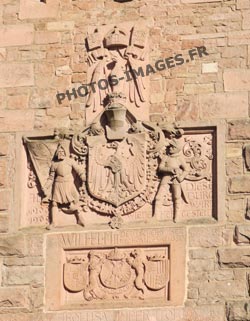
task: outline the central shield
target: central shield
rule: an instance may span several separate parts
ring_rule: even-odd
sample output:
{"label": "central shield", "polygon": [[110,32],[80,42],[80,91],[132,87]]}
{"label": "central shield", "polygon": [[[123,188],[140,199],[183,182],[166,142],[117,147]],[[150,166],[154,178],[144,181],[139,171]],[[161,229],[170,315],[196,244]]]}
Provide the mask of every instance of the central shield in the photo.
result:
{"label": "central shield", "polygon": [[144,133],[140,133],[136,134],[129,134],[121,141],[116,140],[109,142],[103,137],[92,136],[88,138],[87,142],[89,147],[88,172],[87,179],[89,193],[96,198],[111,204],[117,207],[139,195],[146,187],[146,139]]}

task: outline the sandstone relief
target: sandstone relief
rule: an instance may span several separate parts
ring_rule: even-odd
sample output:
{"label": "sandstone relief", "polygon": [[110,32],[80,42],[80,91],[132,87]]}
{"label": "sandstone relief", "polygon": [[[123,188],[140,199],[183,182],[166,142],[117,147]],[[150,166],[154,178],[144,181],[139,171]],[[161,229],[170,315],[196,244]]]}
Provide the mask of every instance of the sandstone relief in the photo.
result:
{"label": "sandstone relief", "polygon": [[67,292],[67,299],[69,302],[75,293],[82,293],[80,298],[82,302],[93,301],[111,300],[114,299],[118,302],[124,300],[142,300],[167,296],[168,290],[168,277],[169,273],[168,266],[168,253],[167,248],[162,248],[148,248],[144,250],[143,248],[125,249],[98,250],[66,251],[66,262],[63,269],[63,279],[64,287]]}
{"label": "sandstone relief", "polygon": [[[133,112],[136,117],[140,116],[144,120],[148,119],[148,77],[144,77],[140,71],[143,70],[147,63],[148,47],[148,32],[147,27],[142,23],[138,24],[124,23],[111,26],[89,27],[86,43],[86,48],[88,53],[87,62],[89,66],[88,73],[88,84],[92,84],[88,96],[86,104],[86,117],[88,122],[92,121],[107,104],[107,94],[114,92],[122,92],[128,97],[127,104],[128,109]],[[92,88],[97,85],[97,90]],[[133,70],[137,72],[133,74]]]}
{"label": "sandstone relief", "polygon": [[129,229],[117,231],[76,232],[48,235],[47,244],[47,256],[46,277],[47,291],[46,296],[47,306],[49,310],[90,307],[92,308],[128,306],[152,306],[157,305],[164,306],[170,304],[176,305],[183,303],[185,283],[185,246],[186,238],[184,228],[160,228],[154,229]]}
{"label": "sandstone relief", "polygon": [[[36,224],[49,222],[49,228],[62,224],[66,226],[70,216],[74,218],[70,223],[84,226],[85,221],[92,223],[105,222],[109,223],[112,228],[120,228],[122,223],[135,220],[137,213],[139,218],[144,219],[154,218],[158,220],[179,221],[188,219],[216,217],[214,208],[216,179],[213,174],[215,165],[213,154],[215,140],[213,130],[184,130],[171,124],[140,121],[126,108],[126,97],[121,93],[113,93],[108,95],[109,102],[102,112],[98,114],[94,121],[77,133],[56,130],[54,136],[46,137],[25,137],[24,142],[28,152],[28,164],[29,170],[27,182],[30,198],[35,201],[29,204],[29,214],[38,211],[41,217]],[[40,199],[41,203],[36,203],[36,198]],[[27,224],[32,225],[33,218]]]}

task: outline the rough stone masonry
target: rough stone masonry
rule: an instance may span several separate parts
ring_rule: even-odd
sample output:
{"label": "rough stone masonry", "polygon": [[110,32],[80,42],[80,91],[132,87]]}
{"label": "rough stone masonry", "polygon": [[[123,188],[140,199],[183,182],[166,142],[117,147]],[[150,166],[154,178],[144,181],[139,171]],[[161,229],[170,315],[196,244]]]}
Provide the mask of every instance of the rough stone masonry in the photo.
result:
{"label": "rough stone masonry", "polygon": [[[139,0],[127,1],[101,0],[1,0],[0,5],[0,321],[171,321],[245,321],[250,320],[250,173],[249,169],[250,121],[249,95],[250,83],[250,0]],[[150,73],[148,77],[133,76],[131,82],[124,81],[84,97],[58,102],[56,95],[100,79],[108,79],[115,75],[120,79],[124,73],[180,53],[185,60],[184,64]],[[189,49],[205,46],[209,54],[187,61]]]}

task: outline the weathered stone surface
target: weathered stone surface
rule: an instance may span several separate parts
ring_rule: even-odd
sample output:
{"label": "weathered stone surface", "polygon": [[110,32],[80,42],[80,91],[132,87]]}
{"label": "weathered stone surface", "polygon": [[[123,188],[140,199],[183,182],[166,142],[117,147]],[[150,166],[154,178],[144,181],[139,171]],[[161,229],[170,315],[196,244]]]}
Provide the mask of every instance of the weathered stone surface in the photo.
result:
{"label": "weathered stone surface", "polygon": [[34,28],[32,24],[18,24],[20,25],[16,25],[2,26],[0,28],[0,47],[14,46],[21,45],[28,45],[32,43],[33,42],[34,32]]}
{"label": "weathered stone surface", "polygon": [[189,246],[192,247],[217,247],[222,245],[223,243],[222,227],[220,227],[210,226],[209,228],[205,227],[191,227],[189,230]]}
{"label": "weathered stone surface", "polygon": [[[216,320],[219,321],[225,321],[225,308],[223,304],[219,305],[215,304],[213,305],[205,305],[198,307],[170,307],[164,308],[160,307],[156,309],[154,308],[126,310],[125,309],[113,310],[75,311],[68,311],[56,313],[30,314],[30,318],[29,321],[79,321],[86,320],[97,321],[101,320],[110,321],[118,321],[122,320],[131,321],[143,321],[147,320],[160,321],[212,321]],[[20,319],[13,319],[13,321],[18,321]],[[1,314],[0,317],[0,321],[7,321],[1,319]],[[20,321],[26,321],[22,319]]]}
{"label": "weathered stone surface", "polygon": [[249,321],[250,319],[250,305],[249,300],[243,300],[241,301],[231,301],[227,302],[226,307],[226,313],[228,317],[228,321]]}
{"label": "weathered stone surface", "polygon": [[38,44],[50,44],[59,43],[61,39],[60,34],[59,32],[54,32],[42,31],[38,31],[40,32],[36,32],[35,37],[35,43]]}
{"label": "weathered stone surface", "polygon": [[229,191],[232,193],[250,193],[250,177],[243,175],[241,176],[237,176],[230,178],[229,183]]}
{"label": "weathered stone surface", "polygon": [[210,301],[211,302],[216,302],[220,301],[223,302],[223,299],[227,298],[229,293],[230,293],[230,298],[240,299],[245,297],[245,289],[246,281],[243,279],[235,281],[236,280],[222,281],[211,281],[207,283],[203,282],[202,282],[200,287],[199,288],[200,298],[204,298]]}
{"label": "weathered stone surface", "polygon": [[12,95],[8,96],[7,103],[7,108],[10,109],[24,109],[28,108],[29,96],[26,94],[19,94],[15,95]]}
{"label": "weathered stone surface", "polygon": [[184,93],[189,94],[201,94],[210,93],[214,92],[214,85],[210,83],[208,84],[185,84],[184,87]]}
{"label": "weathered stone surface", "polygon": [[242,158],[242,144],[240,143],[231,143],[226,145],[226,157],[229,158]]}
{"label": "weathered stone surface", "polygon": [[74,25],[75,25],[74,21],[65,21],[61,22],[48,22],[47,25],[47,29],[50,30],[64,31],[68,30],[72,30],[74,29]]}
{"label": "weathered stone surface", "polygon": [[237,244],[242,245],[249,245],[250,243],[250,225],[243,224],[241,225],[237,225],[235,228],[235,237],[234,239]]}
{"label": "weathered stone surface", "polygon": [[[208,279],[212,281],[230,281],[235,279],[235,275],[233,270],[231,269],[229,270],[218,270],[212,271],[208,273]],[[220,284],[217,285],[220,286]]]}
{"label": "weathered stone surface", "polygon": [[[0,321],[31,321],[35,320],[40,321],[49,321],[49,319],[42,319],[42,317],[40,314],[40,319],[37,318],[37,315],[32,314],[28,313],[21,313],[15,312],[17,313],[6,313],[0,314]],[[31,318],[35,317],[34,318],[34,319]]]}
{"label": "weathered stone surface", "polygon": [[223,75],[225,91],[247,91],[249,90],[250,82],[250,70],[226,70]]}
{"label": "weathered stone surface", "polygon": [[244,212],[246,211],[246,207],[245,200],[243,196],[238,196],[238,194],[236,195],[239,197],[230,198],[227,203],[227,211],[228,221],[236,223],[241,222],[245,219],[244,216]]}
{"label": "weathered stone surface", "polygon": [[196,259],[189,262],[189,269],[193,271],[204,271],[202,272],[214,271],[214,266],[215,264],[214,259],[210,259],[206,258],[207,259]]}
{"label": "weathered stone surface", "polygon": [[229,121],[228,130],[229,139],[235,140],[239,139],[238,140],[246,139],[244,140],[250,139],[250,121],[246,119],[242,120]]}
{"label": "weathered stone surface", "polygon": [[[30,256],[26,257],[10,257],[4,258],[3,263],[6,266],[43,266],[44,264],[44,259],[43,257],[35,256]],[[28,254],[29,255],[30,255],[29,251]]]}
{"label": "weathered stone surface", "polygon": [[9,224],[9,216],[6,214],[0,214],[0,233],[4,233],[8,232]]}
{"label": "weathered stone surface", "polygon": [[224,249],[222,249],[218,251],[219,263],[222,267],[233,268],[238,267],[236,268],[241,268],[250,267],[250,247],[246,248],[244,246],[244,248]]}
{"label": "weathered stone surface", "polygon": [[49,18],[53,18],[57,17],[59,9],[59,0],[46,0],[46,4],[42,1],[38,1],[32,2],[28,0],[20,0],[20,6],[19,17],[21,20],[28,19],[36,19]]}
{"label": "weathered stone surface", "polygon": [[31,303],[32,307],[36,309],[41,308],[43,307],[44,295],[44,287],[31,287]]}
{"label": "weathered stone surface", "polygon": [[250,31],[248,30],[244,30],[246,31],[239,31],[231,32],[228,38],[228,44],[231,46],[237,46],[250,44]]}
{"label": "weathered stone surface", "polygon": [[0,111],[0,126],[2,131],[5,132],[19,131],[32,130],[34,127],[34,111],[32,110],[2,110],[4,111]]}
{"label": "weathered stone surface", "polygon": [[5,287],[1,287],[0,290],[0,313],[2,313],[13,310],[20,310],[29,311],[30,306],[29,295],[29,291],[27,287],[11,287],[9,288]]}
{"label": "weathered stone surface", "polygon": [[0,236],[0,255],[3,256],[24,256],[26,252],[26,250],[24,240],[24,236],[22,235],[16,235],[8,236],[10,235],[6,236],[8,237]]}
{"label": "weathered stone surface", "polygon": [[231,158],[226,161],[226,172],[228,176],[234,176],[243,174],[243,167],[242,158]]}
{"label": "weathered stone surface", "polygon": [[[205,94],[199,96],[199,101],[201,113],[201,119],[227,118],[231,118],[248,117],[248,93],[215,93],[213,94]],[[239,108],[235,108],[236,105]]]}
{"label": "weathered stone surface", "polygon": [[43,284],[44,280],[44,268],[39,266],[6,266],[6,267],[3,274],[3,283],[6,285],[25,285],[36,284],[38,285]]}
{"label": "weathered stone surface", "polygon": [[201,249],[193,249],[189,251],[190,257],[190,258],[195,259],[210,259],[215,258],[215,249],[211,248],[205,248]]}
{"label": "weathered stone surface", "polygon": [[184,120],[198,120],[199,118],[199,106],[198,97],[196,96],[188,95],[190,96],[186,96],[178,98],[176,114],[176,119],[177,121]]}
{"label": "weathered stone surface", "polygon": [[25,241],[27,249],[27,254],[28,252],[30,256],[38,257],[39,256],[43,256],[44,235],[43,233],[37,233],[35,234],[27,234],[25,237]]}
{"label": "weathered stone surface", "polygon": [[30,86],[34,85],[34,79],[33,64],[29,63],[30,64],[25,64],[17,63],[13,64],[7,63],[5,63],[0,65],[0,88],[14,87],[25,86]]}

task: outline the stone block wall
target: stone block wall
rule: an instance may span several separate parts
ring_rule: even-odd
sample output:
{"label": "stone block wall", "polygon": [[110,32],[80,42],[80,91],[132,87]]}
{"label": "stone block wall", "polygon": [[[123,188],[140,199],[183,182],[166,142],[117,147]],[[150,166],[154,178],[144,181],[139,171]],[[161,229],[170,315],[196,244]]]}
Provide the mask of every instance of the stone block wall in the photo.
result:
{"label": "stone block wall", "polygon": [[[109,0],[2,0],[0,4],[0,237],[0,321],[95,321],[99,320],[126,321],[201,320],[245,321],[250,319],[250,173],[246,167],[243,150],[245,145],[250,143],[250,0],[137,0],[121,3]],[[226,200],[225,217],[213,224],[186,225],[188,237],[187,247],[186,290],[184,305],[164,311],[160,309],[134,312],[124,311],[71,311],[48,314],[44,307],[44,292],[46,231],[38,228],[20,230],[17,210],[20,205],[17,195],[23,191],[18,188],[18,173],[20,133],[36,131],[51,131],[58,127],[79,128],[85,125],[85,98],[65,99],[60,105],[55,97],[58,92],[64,92],[87,82],[87,70],[85,42],[88,26],[119,23],[126,21],[137,21],[142,19],[150,29],[149,40],[149,62],[153,65],[155,61],[181,53],[186,57],[189,49],[204,45],[209,55],[197,58],[183,65],[157,72],[150,76],[150,118],[172,122],[204,122],[208,124],[216,120],[225,126],[225,136],[220,138],[225,149],[225,172],[223,166],[217,172],[225,178],[225,192],[218,197]]]}

